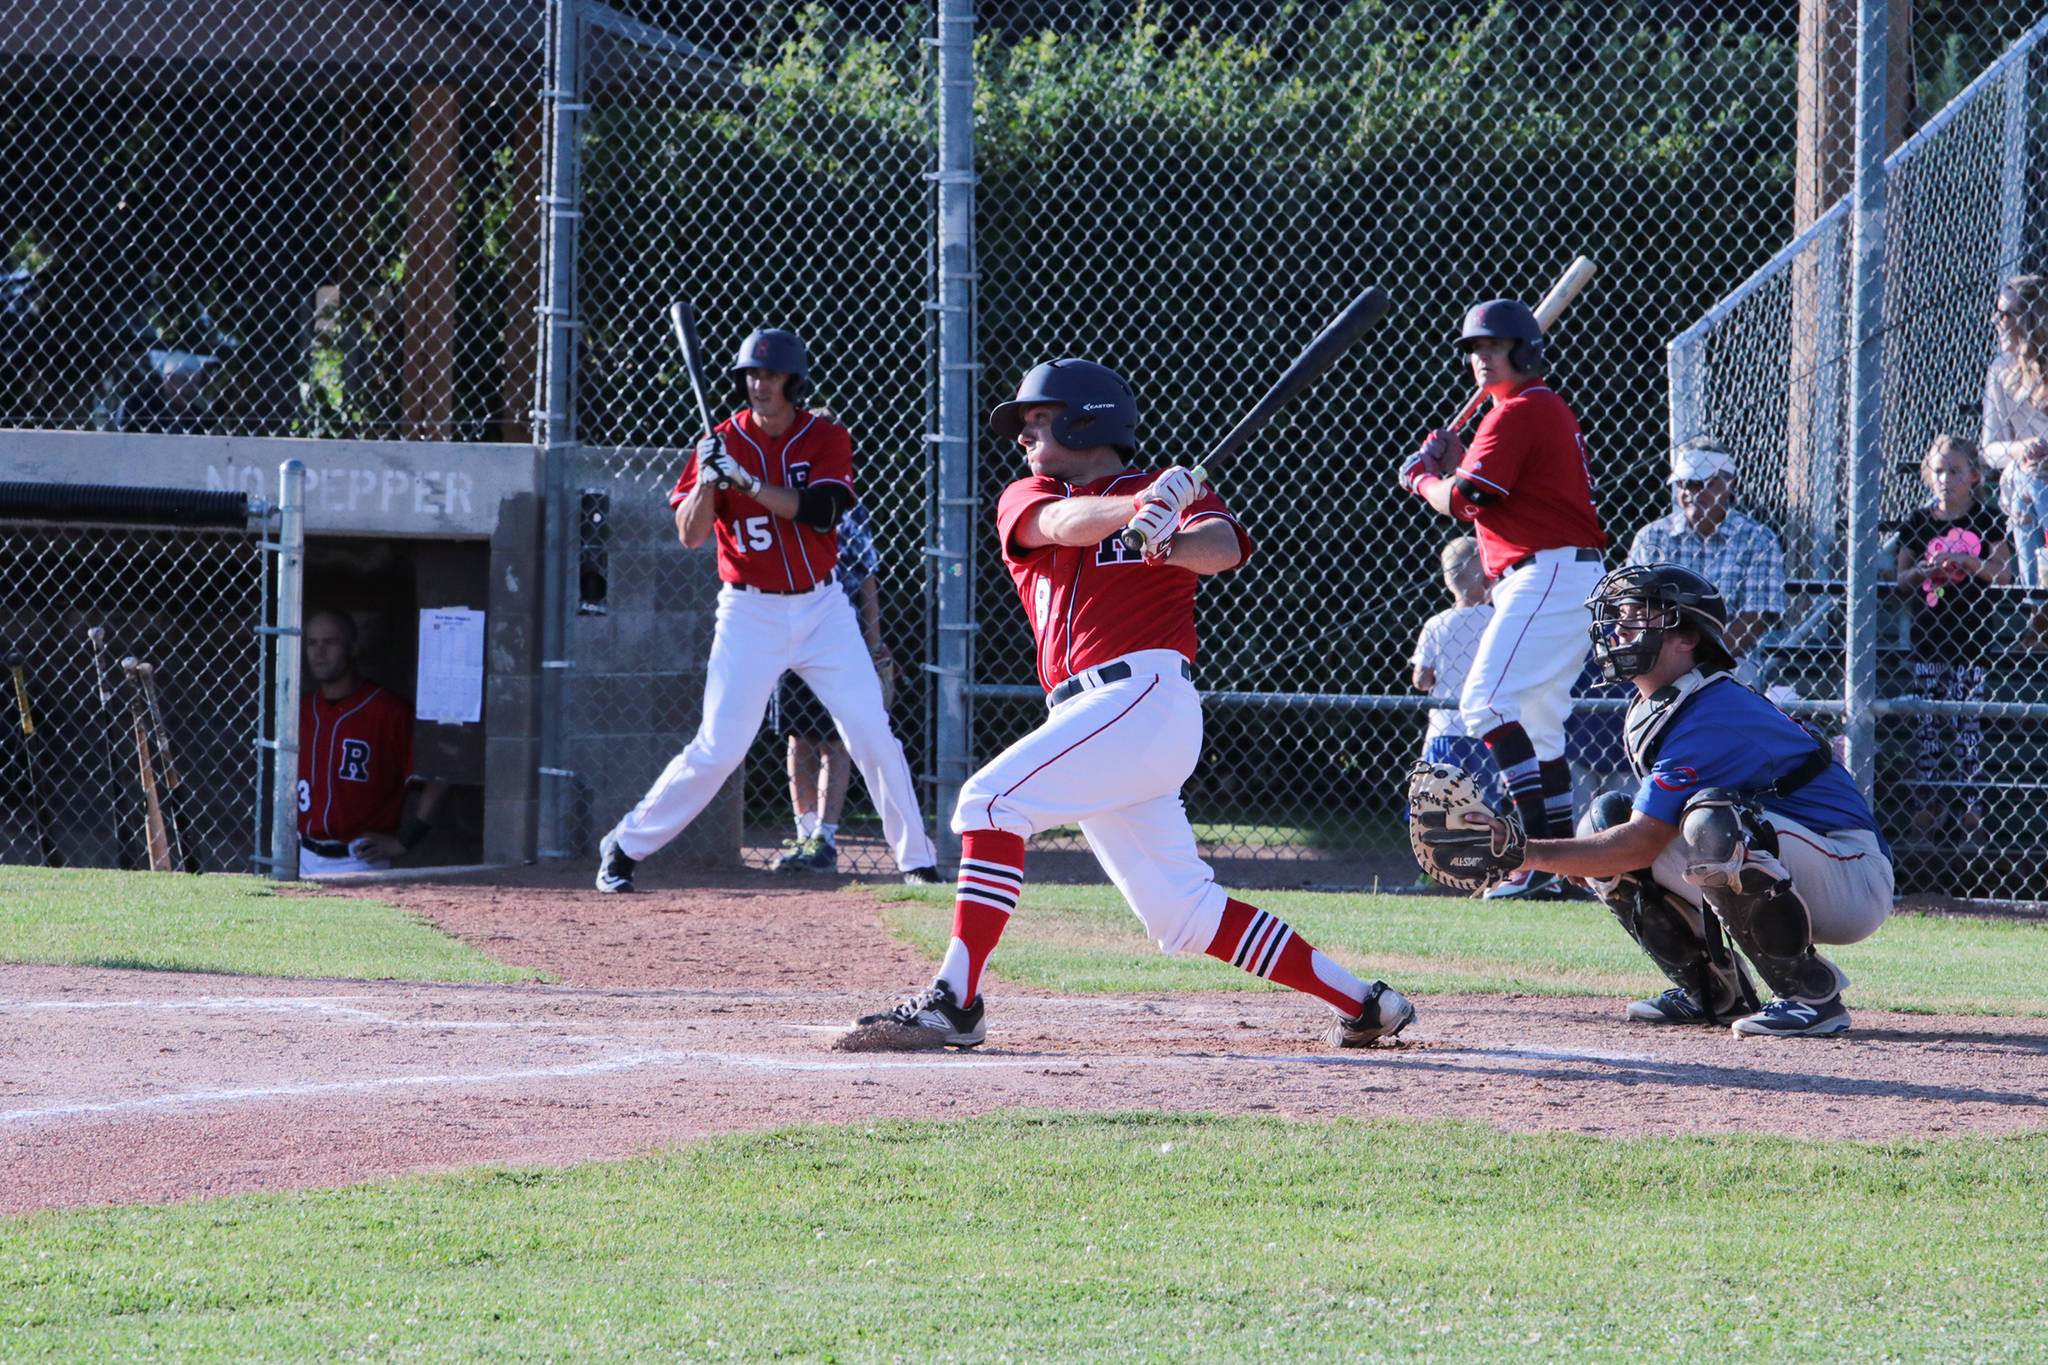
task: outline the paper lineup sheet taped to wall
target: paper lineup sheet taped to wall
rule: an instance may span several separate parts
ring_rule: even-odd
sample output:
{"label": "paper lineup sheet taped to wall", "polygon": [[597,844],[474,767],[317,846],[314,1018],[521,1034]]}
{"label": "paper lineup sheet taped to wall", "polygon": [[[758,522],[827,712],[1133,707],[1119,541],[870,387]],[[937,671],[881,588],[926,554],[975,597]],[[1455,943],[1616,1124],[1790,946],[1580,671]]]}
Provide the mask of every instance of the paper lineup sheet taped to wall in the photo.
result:
{"label": "paper lineup sheet taped to wall", "polygon": [[472,723],[480,721],[484,665],[484,612],[465,608],[422,609],[419,624],[416,719],[423,722]]}

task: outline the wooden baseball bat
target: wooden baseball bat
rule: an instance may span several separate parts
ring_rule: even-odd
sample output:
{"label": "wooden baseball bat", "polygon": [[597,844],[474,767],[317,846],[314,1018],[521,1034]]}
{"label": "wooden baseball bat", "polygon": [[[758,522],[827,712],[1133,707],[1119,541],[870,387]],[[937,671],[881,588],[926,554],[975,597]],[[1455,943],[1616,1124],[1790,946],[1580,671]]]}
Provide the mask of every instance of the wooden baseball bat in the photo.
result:
{"label": "wooden baseball bat", "polygon": [[[705,436],[714,434],[714,424],[710,413],[704,351],[697,330],[693,311],[688,301],[679,299],[670,306],[669,315],[673,331],[684,358],[686,368]],[[715,481],[720,490],[729,487],[729,481],[721,479]]]}
{"label": "wooden baseball bat", "polygon": [[[1342,354],[1369,333],[1389,311],[1392,301],[1387,293],[1376,286],[1367,289],[1325,326],[1265,393],[1212,448],[1194,472],[1200,482],[1229,461],[1284,407],[1331,367]],[[1126,548],[1141,553],[1147,548],[1144,534],[1127,525],[1121,534]]]}
{"label": "wooden baseball bat", "polygon": [[[125,770],[128,735],[124,729],[116,705],[117,682],[107,645],[105,629],[96,625],[87,628],[86,632],[94,661],[97,697],[105,724],[110,768],[115,780],[113,799],[118,808],[109,812],[115,830],[128,829],[132,811],[123,795],[125,788],[119,778]],[[133,867],[131,852],[123,839],[117,864],[125,871]]]}
{"label": "wooden baseball bat", "polygon": [[[1589,257],[1578,256],[1546,294],[1534,310],[1539,327],[1546,332],[1562,313],[1576,298],[1596,272],[1597,267]],[[1485,390],[1475,391],[1447,430],[1455,433],[1462,432],[1471,422],[1486,399]]]}
{"label": "wooden baseball bat", "polygon": [[48,814],[43,800],[35,753],[35,727],[25,678],[25,657],[18,652],[10,652],[4,660],[10,673],[18,711],[29,806],[36,824],[39,847],[45,867],[61,867],[63,861],[50,832]]}
{"label": "wooden baseball bat", "polygon": [[128,701],[136,756],[137,772],[144,804],[144,835],[151,871],[175,871],[164,814],[162,796],[152,758],[146,704],[130,666],[136,662],[132,656],[121,661],[128,678]]}
{"label": "wooden baseball bat", "polygon": [[189,873],[198,871],[197,857],[187,848],[183,832],[183,786],[174,760],[169,731],[160,702],[154,678],[154,665],[146,661],[135,662],[133,672],[141,688],[150,725],[150,734],[157,758],[163,789],[164,821],[168,844],[174,865]]}

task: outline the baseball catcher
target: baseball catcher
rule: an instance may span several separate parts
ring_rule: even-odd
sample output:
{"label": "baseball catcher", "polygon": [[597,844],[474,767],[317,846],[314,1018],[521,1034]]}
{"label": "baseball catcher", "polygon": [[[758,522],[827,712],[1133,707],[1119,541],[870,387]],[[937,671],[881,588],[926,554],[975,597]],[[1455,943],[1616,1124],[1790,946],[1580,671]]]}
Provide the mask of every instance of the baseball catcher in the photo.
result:
{"label": "baseball catcher", "polygon": [[[1446,782],[1442,836],[1428,848],[1444,850],[1446,873],[1482,880],[1508,860],[1588,882],[1673,986],[1660,996],[1629,1005],[1627,1018],[1648,1024],[1731,1023],[1736,1036],[1828,1035],[1851,1026],[1841,995],[1849,980],[1815,945],[1856,943],[1874,933],[1892,911],[1892,857],[1869,807],[1826,743],[1732,676],[1725,600],[1712,582],[1675,565],[1628,566],[1604,576],[1589,599],[1594,651],[1608,679],[1632,681],[1639,694],[1627,713],[1624,741],[1640,785],[1634,794],[1610,793],[1596,800],[1572,838],[1519,840],[1518,831]],[[1485,827],[1489,842],[1453,838],[1452,802],[1459,822]],[[1775,996],[1759,1010],[1744,959]]]}

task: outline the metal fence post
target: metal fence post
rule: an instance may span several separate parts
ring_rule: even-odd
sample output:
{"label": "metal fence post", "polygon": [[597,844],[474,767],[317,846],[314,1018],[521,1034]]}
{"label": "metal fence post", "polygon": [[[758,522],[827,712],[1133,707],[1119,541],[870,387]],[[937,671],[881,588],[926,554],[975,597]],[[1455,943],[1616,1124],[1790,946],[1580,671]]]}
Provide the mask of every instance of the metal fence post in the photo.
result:
{"label": "metal fence post", "polygon": [[970,764],[970,713],[966,690],[973,662],[973,529],[978,501],[975,495],[975,317],[976,297],[973,0],[945,0],[938,11],[937,170],[936,304],[938,344],[937,433],[927,438],[936,452],[932,541],[929,547],[936,603],[934,759],[938,826],[946,848],[957,856],[957,842],[947,828]]}
{"label": "metal fence post", "polygon": [[1874,788],[1876,734],[1878,535],[1883,481],[1882,410],[1886,202],[1888,0],[1859,0],[1856,171],[1853,199],[1854,254],[1851,312],[1850,477],[1846,555],[1847,612],[1844,693],[1848,767],[1859,788],[1867,794]]}
{"label": "metal fence post", "polygon": [[545,293],[539,309],[542,359],[537,377],[536,434],[543,442],[542,508],[542,630],[539,693],[539,794],[535,853],[542,857],[564,857],[571,778],[565,742],[569,605],[577,584],[570,531],[569,463],[576,445],[574,386],[579,320],[576,305],[578,223],[581,217],[579,178],[579,115],[588,108],[581,100],[580,42],[582,18],[578,0],[554,0],[550,10],[553,25],[547,98],[550,112],[543,271]]}
{"label": "metal fence post", "polygon": [[275,652],[274,688],[275,744],[271,800],[270,875],[273,880],[291,881],[299,878],[299,846],[297,834],[303,607],[305,463],[295,458],[281,463],[276,593],[277,619],[271,647]]}
{"label": "metal fence post", "polygon": [[2015,273],[2020,267],[2027,202],[2027,170],[2030,154],[2027,143],[2030,55],[2011,62],[2004,77],[2004,119],[2002,145],[2003,171],[1997,267],[2001,274]]}

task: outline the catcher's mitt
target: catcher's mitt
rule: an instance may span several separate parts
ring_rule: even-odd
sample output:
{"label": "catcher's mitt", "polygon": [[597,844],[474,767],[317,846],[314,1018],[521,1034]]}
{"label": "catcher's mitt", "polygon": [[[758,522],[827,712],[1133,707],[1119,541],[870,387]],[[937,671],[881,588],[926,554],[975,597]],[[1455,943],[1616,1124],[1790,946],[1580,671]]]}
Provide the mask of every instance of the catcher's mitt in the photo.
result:
{"label": "catcher's mitt", "polygon": [[[1410,811],[1409,838],[1418,863],[1433,880],[1467,892],[1484,892],[1522,865],[1527,836],[1516,811],[1495,812],[1482,797],[1477,781],[1466,771],[1448,764],[1419,761],[1409,771],[1407,794]],[[1481,813],[1499,825],[1499,829],[1464,822],[1467,813]]]}

